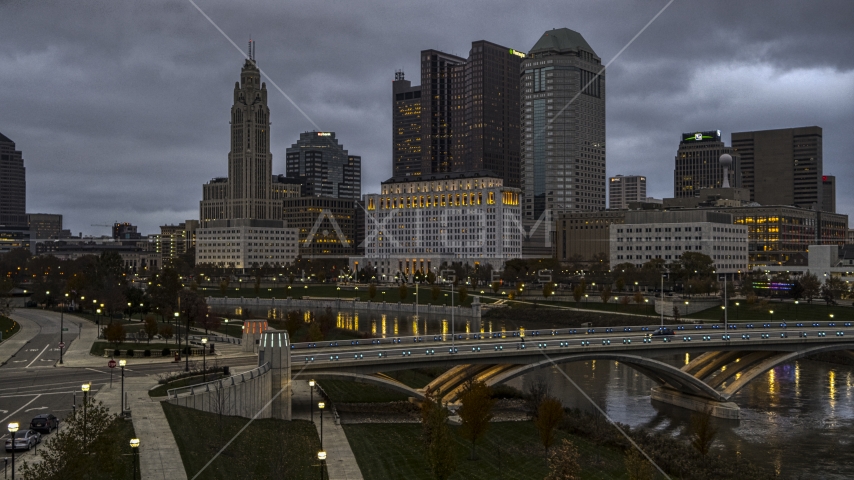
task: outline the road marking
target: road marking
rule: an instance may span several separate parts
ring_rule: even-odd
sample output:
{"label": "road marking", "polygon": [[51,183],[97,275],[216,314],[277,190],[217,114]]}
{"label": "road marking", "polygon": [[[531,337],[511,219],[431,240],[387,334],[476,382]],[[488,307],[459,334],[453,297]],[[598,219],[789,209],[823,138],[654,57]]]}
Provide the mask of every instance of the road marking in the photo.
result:
{"label": "road marking", "polygon": [[[66,394],[81,393],[79,389],[71,391],[54,392],[38,394],[26,394],[10,395],[0,396],[0,399],[9,398],[21,397],[25,397],[35,395],[37,399],[38,396],[47,395]],[[94,395],[99,390],[90,390],[90,393]],[[33,402],[31,400],[27,405],[23,405],[25,406],[30,405],[28,404]],[[6,420],[0,421],[0,425],[1,423]]]}
{"label": "road marking", "polygon": [[86,368],[86,370],[88,370],[92,371],[106,375],[107,375],[107,372],[100,371],[92,368]]}
{"label": "road marking", "polygon": [[43,406],[41,407],[36,407],[28,409],[24,411],[26,413],[31,411],[47,409],[49,407]]}
{"label": "road marking", "polygon": [[4,414],[9,412],[7,411],[9,410],[4,410],[0,409],[0,413]]}
{"label": "road marking", "polygon": [[38,394],[31,400],[14,412],[6,417],[2,420],[0,420],[0,424],[6,423],[6,419],[7,420],[32,403],[42,395]]}
{"label": "road marking", "polygon": [[22,363],[28,361],[26,360],[15,360],[17,361],[12,361],[12,363]]}
{"label": "road marking", "polygon": [[25,367],[23,368],[29,368],[47,349],[50,345],[51,344],[47,344],[42,350],[33,360],[32,362]]}

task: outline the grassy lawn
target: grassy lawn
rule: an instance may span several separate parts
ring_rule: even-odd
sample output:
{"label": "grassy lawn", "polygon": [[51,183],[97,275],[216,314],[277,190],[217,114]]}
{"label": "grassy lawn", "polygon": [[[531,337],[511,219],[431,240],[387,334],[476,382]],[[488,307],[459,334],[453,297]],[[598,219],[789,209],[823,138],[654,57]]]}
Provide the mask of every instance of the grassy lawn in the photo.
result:
{"label": "grassy lawn", "polygon": [[[781,302],[772,300],[763,306],[758,299],[752,306],[744,300],[736,301],[729,301],[728,316],[729,321],[781,321],[785,319],[787,322],[804,321],[835,321],[839,322],[854,321],[854,309],[850,306],[827,306],[824,301],[814,300],[811,305],[802,300],[797,306],[791,302]],[[686,316],[690,318],[717,321],[723,321],[723,311],[719,306]],[[833,313],[833,318],[829,317]]]}
{"label": "grassy lawn", "polygon": [[[458,427],[451,427],[456,441],[457,470],[451,479],[543,479],[548,472],[538,434],[532,422],[493,422],[485,437],[477,444],[478,461],[469,461],[470,443],[458,435]],[[422,436],[422,427],[418,424],[361,424],[343,426],[365,480],[406,479],[431,479]],[[558,431],[558,442],[563,438],[568,438],[575,443],[581,456],[580,463],[583,468],[582,479],[618,479],[627,478],[621,452],[595,446],[579,437],[572,437]]]}
{"label": "grassy lawn", "polygon": [[429,369],[418,369],[394,371],[385,374],[412,388],[423,388],[442,373],[448,369],[445,368],[433,368]]}
{"label": "grassy lawn", "polygon": [[407,401],[408,395],[374,385],[349,381],[324,379],[317,381],[333,402],[338,403],[381,403],[397,401]]}
{"label": "grassy lawn", "polygon": [[7,317],[0,316],[0,332],[2,332],[2,341],[5,341],[20,330],[20,324]]}
{"label": "grassy lawn", "polygon": [[212,381],[220,378],[224,375],[220,373],[209,373],[206,377],[201,375],[189,377],[167,383],[168,384],[162,384],[153,389],[148,391],[149,397],[165,397],[169,389],[178,388]]}
{"label": "grassy lawn", "polygon": [[[319,477],[316,455],[320,448],[319,438],[315,427],[308,421],[295,420],[290,422],[273,419],[257,419],[248,426],[199,477],[206,479],[266,479],[313,480]],[[238,417],[222,416],[173,405],[163,402],[162,406],[176,440],[188,478],[193,478],[237,432],[248,423],[248,419]]]}
{"label": "grassy lawn", "polygon": [[[160,343],[144,343],[120,343],[117,349],[125,351],[130,349],[134,350],[135,356],[143,357],[143,351],[148,350],[159,352],[166,348],[175,349],[182,348],[173,343],[168,344]],[[112,344],[100,341],[93,343],[90,353],[94,355],[100,356],[104,355],[105,350],[110,354],[116,347]]]}
{"label": "grassy lawn", "polygon": [[[256,298],[254,297],[284,299],[289,297],[298,298],[302,296],[349,299],[358,298],[362,301],[369,301],[369,287],[365,286],[354,287],[350,286],[342,286],[339,292],[336,285],[311,285],[293,284],[290,289],[286,286],[274,288],[261,288],[257,294],[251,284],[242,288],[228,287],[226,294],[229,298]],[[419,305],[433,304],[438,305],[451,305],[450,288],[442,287],[442,295],[434,302],[432,297],[430,284],[419,285],[418,300]],[[381,302],[396,303],[400,301],[398,285],[378,285],[373,302]],[[198,290],[202,295],[214,297],[222,297],[222,291],[217,287],[202,287]],[[414,303],[416,290],[412,285],[408,285],[408,291],[403,303]],[[475,288],[468,288],[468,297],[464,303],[465,307],[471,304],[472,296],[475,292]],[[454,305],[460,305],[458,292],[454,301]],[[483,298],[483,302],[495,300]]]}

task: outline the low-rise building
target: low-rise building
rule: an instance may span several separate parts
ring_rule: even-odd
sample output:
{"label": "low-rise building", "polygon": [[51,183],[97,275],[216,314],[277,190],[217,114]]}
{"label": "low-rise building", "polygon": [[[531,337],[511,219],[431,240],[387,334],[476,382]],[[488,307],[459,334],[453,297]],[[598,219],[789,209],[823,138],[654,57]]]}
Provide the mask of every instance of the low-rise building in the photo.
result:
{"label": "low-rise building", "polygon": [[265,265],[274,266],[282,266],[292,263],[298,255],[298,233],[296,228],[287,228],[282,220],[234,219],[232,220],[219,220],[208,222],[208,227],[196,229],[196,264],[239,269],[260,267]]}
{"label": "low-rise building", "polygon": [[555,250],[557,259],[562,262],[592,262],[597,254],[609,255],[610,249],[610,225],[624,223],[627,210],[611,210],[598,211],[559,211],[555,213]]}
{"label": "low-rise building", "polygon": [[353,270],[368,267],[376,268],[381,281],[392,281],[396,275],[433,272],[438,274],[442,264],[458,262],[473,265],[490,265],[496,269],[501,268],[506,260],[522,257],[521,211],[518,188],[504,187],[502,178],[486,173],[444,173],[415,177],[394,177],[382,183],[381,193],[366,195],[365,257],[351,257],[350,262]]}
{"label": "low-rise building", "polygon": [[160,227],[161,232],[156,238],[155,246],[157,251],[161,256],[161,260],[164,265],[172,259],[176,258],[186,253],[196,245],[196,231],[199,226],[199,220],[187,220],[177,225],[165,225]]}
{"label": "low-rise building", "polygon": [[722,274],[733,274],[748,271],[748,228],[742,225],[733,225],[732,215],[718,212],[694,210],[696,211],[630,211],[626,213],[625,224],[610,224],[610,262],[612,266],[624,263],[631,263],[638,267],[653,259],[663,259],[667,264],[677,260],[686,252],[695,252],[707,255],[713,260],[716,272]]}

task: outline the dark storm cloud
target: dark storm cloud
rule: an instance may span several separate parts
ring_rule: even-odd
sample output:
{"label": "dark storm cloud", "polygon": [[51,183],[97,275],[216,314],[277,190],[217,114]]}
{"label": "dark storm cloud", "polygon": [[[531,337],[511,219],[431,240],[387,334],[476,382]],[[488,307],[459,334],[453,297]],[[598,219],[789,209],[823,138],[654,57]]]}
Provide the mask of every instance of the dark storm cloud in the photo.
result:
{"label": "dark storm cloud", "polygon": [[[229,109],[243,59],[187,0],[137,2],[0,2],[0,131],[16,141],[28,168],[28,210],[63,213],[72,231],[107,233],[88,224],[120,220],[138,223],[145,232],[154,232],[159,225],[196,217],[203,182],[226,173]],[[672,171],[678,133],[699,129],[722,129],[728,141],[730,131],[815,125],[824,127],[825,172],[838,175],[840,211],[854,211],[854,196],[844,187],[854,174],[853,149],[854,56],[847,51],[853,43],[854,1],[710,2],[676,0],[610,67],[607,74],[608,174],[645,174],[650,179],[650,194],[661,197],[672,194]],[[665,5],[665,1],[518,2],[502,1],[437,2],[415,5],[410,2],[249,2],[197,1],[198,5],[243,49],[250,35],[256,39],[259,65],[323,130],[335,131],[347,150],[363,157],[363,192],[375,191],[391,173],[391,123],[390,86],[394,70],[402,67],[413,82],[419,83],[419,51],[432,47],[467,57],[471,41],[485,39],[526,52],[546,29],[564,26],[580,31],[606,63]],[[284,173],[285,149],[313,125],[269,84],[274,171]]]}

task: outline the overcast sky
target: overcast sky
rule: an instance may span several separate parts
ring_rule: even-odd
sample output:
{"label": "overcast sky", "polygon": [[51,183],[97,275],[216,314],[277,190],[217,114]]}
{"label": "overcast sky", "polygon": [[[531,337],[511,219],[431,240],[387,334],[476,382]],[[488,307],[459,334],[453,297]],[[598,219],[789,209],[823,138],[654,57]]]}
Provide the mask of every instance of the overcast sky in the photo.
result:
{"label": "overcast sky", "polygon": [[[126,221],[139,225],[142,233],[157,233],[159,225],[197,218],[203,183],[216,176],[226,176],[232,90],[243,62],[240,52],[187,0],[131,2],[46,1],[0,0],[0,131],[18,144],[27,165],[27,211],[64,214],[66,228],[86,234],[108,234],[109,228],[90,225]],[[854,214],[854,193],[849,187],[854,177],[854,1],[676,1],[607,69],[607,175],[640,174],[648,176],[650,196],[672,196],[674,158],[681,132],[720,129],[728,146],[731,132],[816,125],[824,130],[824,173],[838,176],[837,211]],[[356,1],[344,2],[195,0],[201,9],[244,51],[249,37],[255,38],[258,64],[321,130],[334,131],[347,150],[363,158],[363,192],[374,192],[391,173],[391,84],[395,69],[404,69],[408,78],[419,83],[419,51],[433,47],[466,57],[472,41],[485,39],[521,51],[529,50],[546,29],[567,27],[580,32],[604,62],[609,62],[668,1],[640,1]],[[274,173],[284,173],[285,149],[313,124],[268,82]]]}

